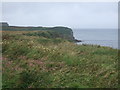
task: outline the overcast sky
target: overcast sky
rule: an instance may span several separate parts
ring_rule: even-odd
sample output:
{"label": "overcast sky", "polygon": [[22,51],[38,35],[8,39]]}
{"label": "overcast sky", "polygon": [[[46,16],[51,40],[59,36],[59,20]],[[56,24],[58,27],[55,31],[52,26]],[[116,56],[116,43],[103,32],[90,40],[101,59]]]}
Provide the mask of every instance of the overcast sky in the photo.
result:
{"label": "overcast sky", "polygon": [[5,21],[9,23],[9,25],[16,26],[65,26],[73,28],[117,28],[118,26],[118,3],[116,2],[91,2],[69,3],[71,2],[65,3],[66,2],[62,3],[45,3],[39,2],[41,3],[35,2],[37,3],[29,2],[22,2],[24,3],[18,2],[9,2],[11,3],[5,2],[7,3],[2,3],[2,21]]}

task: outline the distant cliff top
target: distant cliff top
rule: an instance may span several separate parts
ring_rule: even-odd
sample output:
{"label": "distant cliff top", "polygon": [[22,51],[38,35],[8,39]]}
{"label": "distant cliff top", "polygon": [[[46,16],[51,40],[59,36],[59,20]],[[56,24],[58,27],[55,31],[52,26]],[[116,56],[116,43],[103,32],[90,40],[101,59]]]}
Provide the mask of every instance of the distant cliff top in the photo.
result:
{"label": "distant cliff top", "polygon": [[5,26],[5,27],[10,25],[6,22],[0,22],[0,26]]}
{"label": "distant cliff top", "polygon": [[2,31],[52,31],[52,34],[55,34],[65,39],[75,41],[75,42],[79,42],[79,40],[76,40],[73,35],[73,32],[71,28],[61,26],[53,27],[40,27],[42,26],[38,27],[30,27],[16,26],[8,26],[10,25],[6,22],[1,22],[3,23],[0,23],[2,26]]}
{"label": "distant cliff top", "polygon": [[[50,33],[49,34],[53,35],[51,34],[55,34],[59,36],[57,37],[61,37],[65,39],[75,41],[75,39],[73,35],[73,32],[71,28],[61,26],[53,27],[40,27],[42,26],[38,27],[36,27],[32,26],[34,27],[30,27],[16,26],[9,26],[7,22],[3,22],[1,23],[2,25],[2,31],[46,31],[48,33],[49,30]],[[39,32],[38,34],[40,34]],[[44,34],[46,34],[45,32]]]}

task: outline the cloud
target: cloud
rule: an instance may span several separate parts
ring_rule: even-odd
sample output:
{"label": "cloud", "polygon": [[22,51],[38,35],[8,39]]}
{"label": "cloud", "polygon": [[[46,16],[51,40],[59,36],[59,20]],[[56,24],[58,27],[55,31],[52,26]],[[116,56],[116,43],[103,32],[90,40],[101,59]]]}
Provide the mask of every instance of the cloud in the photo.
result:
{"label": "cloud", "polygon": [[117,28],[118,18],[118,10],[117,1],[116,3],[110,2],[98,2],[100,3],[95,2],[85,3],[87,2],[81,3],[69,3],[65,2],[61,3],[44,3],[40,2],[42,3],[25,2],[21,3],[22,2],[14,3],[12,2],[8,3],[6,2],[2,4],[2,7],[3,21],[8,21],[10,25],[29,26],[59,26],[57,25],[63,26],[67,26],[73,28]]}

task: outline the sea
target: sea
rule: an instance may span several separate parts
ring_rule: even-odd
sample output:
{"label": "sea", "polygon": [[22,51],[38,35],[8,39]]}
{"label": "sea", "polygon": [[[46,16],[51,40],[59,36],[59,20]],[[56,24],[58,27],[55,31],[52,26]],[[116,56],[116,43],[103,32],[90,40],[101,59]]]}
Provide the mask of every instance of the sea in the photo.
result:
{"label": "sea", "polygon": [[118,49],[118,29],[73,29],[73,34],[76,39],[81,40],[83,41],[81,42],[76,43],[78,44],[84,44],[97,45],[111,47],[117,49]]}

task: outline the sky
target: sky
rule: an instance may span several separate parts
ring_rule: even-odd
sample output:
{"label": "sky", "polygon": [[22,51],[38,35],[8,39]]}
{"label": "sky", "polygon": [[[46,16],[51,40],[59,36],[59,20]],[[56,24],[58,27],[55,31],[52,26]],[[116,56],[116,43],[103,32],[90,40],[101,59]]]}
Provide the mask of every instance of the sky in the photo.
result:
{"label": "sky", "polygon": [[88,28],[86,29],[95,28],[105,28],[103,29],[110,28],[117,28],[118,26],[118,3],[116,2],[75,2],[77,3],[69,2],[47,2],[5,2],[3,3],[2,4],[2,20],[3,22],[7,22],[12,26],[49,26],[47,27],[56,26],[64,26],[72,28]]}

